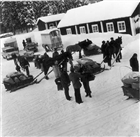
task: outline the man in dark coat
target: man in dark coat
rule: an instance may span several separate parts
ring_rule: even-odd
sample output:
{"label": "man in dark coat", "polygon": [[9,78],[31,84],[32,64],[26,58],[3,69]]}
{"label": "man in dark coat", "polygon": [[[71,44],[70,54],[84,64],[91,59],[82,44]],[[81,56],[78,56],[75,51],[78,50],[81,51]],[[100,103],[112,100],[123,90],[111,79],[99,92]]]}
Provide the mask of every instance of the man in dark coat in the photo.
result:
{"label": "man in dark coat", "polygon": [[70,81],[72,81],[73,86],[75,93],[75,99],[78,104],[83,103],[80,92],[80,89],[82,85],[80,81],[81,75],[75,72],[74,68],[72,66],[70,70],[71,70],[71,73],[69,75]]}
{"label": "man in dark coat", "polygon": [[25,50],[26,47],[26,43],[24,39],[22,43]]}
{"label": "man in dark coat", "polygon": [[44,73],[44,75],[47,77],[45,77],[48,81],[49,77],[47,75],[48,71],[50,67],[49,60],[50,62],[50,58],[46,52],[45,52],[43,56],[42,56],[40,60],[41,68]]}
{"label": "man in dark coat", "polygon": [[110,49],[110,45],[109,41],[107,41],[106,46],[105,53],[105,57],[106,57],[104,61],[106,63],[108,63],[108,66],[111,66],[111,60]]}
{"label": "man in dark coat", "polygon": [[103,60],[105,57],[105,53],[106,45],[105,41],[102,41],[101,50],[103,54]]}
{"label": "man in dark coat", "polygon": [[67,100],[71,100],[71,98],[69,94],[69,92],[70,80],[66,70],[66,68],[65,68],[61,70],[61,78],[60,76],[61,80],[61,83],[64,89],[65,96]]}
{"label": "man in dark coat", "polygon": [[86,95],[84,96],[87,97],[89,96],[91,99],[92,95],[91,97],[91,91],[88,78],[90,74],[86,73],[82,73],[82,77],[81,80],[83,84],[85,91]]}
{"label": "man in dark coat", "polygon": [[19,63],[22,68],[25,69],[27,76],[30,76],[29,67],[30,65],[28,61],[25,57],[19,55],[18,58]]}
{"label": "man in dark coat", "polygon": [[139,64],[137,59],[137,55],[138,54],[134,53],[130,60],[130,66],[132,67],[132,71],[139,71]]}

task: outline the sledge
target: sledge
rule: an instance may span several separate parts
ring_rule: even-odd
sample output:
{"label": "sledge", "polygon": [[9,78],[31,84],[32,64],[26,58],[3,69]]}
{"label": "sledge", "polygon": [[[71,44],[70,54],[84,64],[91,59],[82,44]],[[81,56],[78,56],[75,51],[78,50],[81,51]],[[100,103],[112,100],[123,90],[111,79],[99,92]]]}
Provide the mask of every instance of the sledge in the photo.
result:
{"label": "sledge", "polygon": [[79,67],[82,66],[84,70],[85,73],[90,73],[94,75],[98,74],[104,71],[105,70],[105,66],[102,68],[100,63],[96,63],[98,62],[91,60],[93,59],[84,58],[82,58],[78,60],[77,61],[79,65]]}
{"label": "sledge", "polygon": [[129,98],[133,98],[139,100],[140,100],[139,94],[140,84],[139,85],[140,72],[130,72],[126,74],[121,80],[123,84],[122,88],[124,96],[128,96],[128,100]]}
{"label": "sledge", "polygon": [[28,76],[27,76],[21,72],[13,72],[8,74],[7,74],[5,78],[3,79],[3,83],[5,87],[6,90],[12,92],[25,87],[35,83],[36,82],[32,75]]}

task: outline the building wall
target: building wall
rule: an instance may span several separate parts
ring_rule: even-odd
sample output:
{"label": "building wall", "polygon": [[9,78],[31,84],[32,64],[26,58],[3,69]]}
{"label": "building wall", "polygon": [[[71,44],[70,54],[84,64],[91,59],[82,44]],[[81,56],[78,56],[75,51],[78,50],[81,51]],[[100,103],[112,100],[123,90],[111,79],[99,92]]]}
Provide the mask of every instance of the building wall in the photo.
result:
{"label": "building wall", "polygon": [[38,30],[41,31],[46,29],[45,24],[45,23],[40,20],[39,19],[37,26],[38,26]]}
{"label": "building wall", "polygon": [[68,26],[70,27],[66,27],[60,28],[61,35],[67,35],[66,29],[71,28],[72,34],[76,34],[75,26]]}
{"label": "building wall", "polygon": [[140,9],[139,11],[140,7],[140,3],[139,3],[132,15],[132,17],[134,28],[135,34],[136,34],[140,33]]}
{"label": "building wall", "polygon": [[103,32],[101,31],[101,27],[100,22],[91,22],[93,23],[88,23],[90,33],[94,32],[92,30],[92,25],[98,25],[99,32]]}
{"label": "building wall", "polygon": [[[110,20],[102,21],[103,24],[104,32],[107,32],[107,28],[106,25],[107,23],[111,23],[112,22],[114,26],[114,33],[117,33],[128,34],[132,35],[131,27],[129,17],[127,17],[125,18],[114,19]],[[118,21],[124,21],[126,26],[126,32],[119,32],[117,24]]]}
{"label": "building wall", "polygon": [[80,24],[75,26],[77,26],[78,35],[79,33],[80,35],[80,27],[84,26],[87,34],[88,32],[86,24]]}
{"label": "building wall", "polygon": [[[102,21],[104,32],[107,32],[107,29],[106,24],[109,23],[113,23],[114,27],[114,33],[128,34],[132,35],[132,31],[131,28],[132,30],[130,22],[129,17],[125,17],[125,18],[114,19],[110,20]],[[125,23],[126,28],[126,32],[119,32],[117,24],[118,21],[124,21]],[[60,28],[61,34],[63,35],[67,35],[66,30],[67,28],[71,28],[72,30],[72,34],[76,34],[76,31],[74,26],[72,26],[68,27]],[[89,28],[89,32],[92,33],[92,25],[96,25],[94,24],[98,25],[99,30],[100,34],[102,32],[101,27],[101,26],[100,22],[90,22],[92,23],[88,23]],[[75,26],[77,26],[78,35],[79,33],[80,35],[80,27],[83,26],[85,27],[86,31],[87,34],[88,32],[87,25],[85,24],[80,24]]]}

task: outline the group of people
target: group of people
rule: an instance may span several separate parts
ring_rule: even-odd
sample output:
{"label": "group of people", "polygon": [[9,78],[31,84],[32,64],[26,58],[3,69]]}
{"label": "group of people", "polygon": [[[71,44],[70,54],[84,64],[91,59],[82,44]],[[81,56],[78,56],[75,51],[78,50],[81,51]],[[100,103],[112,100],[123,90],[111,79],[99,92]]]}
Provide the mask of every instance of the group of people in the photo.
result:
{"label": "group of people", "polygon": [[[116,47],[116,42],[112,36],[110,39],[110,42],[109,40],[105,41],[102,41],[101,50],[103,54],[103,59],[105,63],[108,63],[108,66],[111,66],[112,55],[115,59],[115,53],[117,53],[119,52],[117,59],[116,57],[116,62],[120,62],[120,59],[122,59],[122,53],[121,52],[122,48],[117,46]],[[119,49],[117,49],[118,47]],[[118,52],[116,51],[118,50]]]}
{"label": "group of people", "polygon": [[[69,87],[71,84],[70,85],[71,81],[74,89],[75,94],[75,100],[78,104],[83,103],[80,92],[80,89],[82,85],[81,83],[83,83],[83,86],[85,90],[86,95],[84,96],[92,98],[91,97],[91,90],[89,84],[88,75],[90,74],[83,73],[82,66],[79,70],[76,66],[73,66],[73,64],[72,60],[65,59],[61,61],[63,62],[58,63],[58,62],[56,59],[55,62],[52,67],[50,64],[46,63],[49,58],[50,58],[46,51],[42,57],[41,56],[42,62],[40,59],[41,63],[41,66],[42,70],[44,73],[46,79],[49,79],[48,74],[47,76],[50,65],[53,69],[53,73],[54,71],[55,78],[54,82],[56,83],[57,89],[59,91],[64,89],[65,98],[70,101],[72,97],[69,94]],[[53,54],[52,53],[52,58],[57,58],[58,54],[59,55],[64,53],[64,50],[61,50],[60,54],[59,53],[55,47]],[[67,67],[67,63],[69,62],[71,66],[70,70],[70,74],[68,74]]]}
{"label": "group of people", "polygon": [[[80,90],[82,86],[83,85],[86,94],[85,97],[92,97],[91,94],[92,93],[89,84],[90,80],[89,79],[90,74],[83,71],[83,67],[77,67],[75,64],[74,66],[72,60],[70,60],[66,59],[59,63],[57,59],[55,61],[53,65],[49,64],[49,61],[48,61],[50,58],[46,51],[43,55],[36,59],[39,61],[38,66],[35,64],[36,67],[40,68],[44,73],[45,77],[48,81],[49,77],[48,76],[48,71],[50,67],[52,67],[54,72],[55,78],[55,82],[57,86],[57,90],[63,90],[64,88],[64,92],[66,99],[70,101],[72,97],[70,96],[69,91],[69,87],[71,84],[72,83],[74,91],[75,99],[76,103],[81,104],[79,103],[83,103],[81,95]],[[16,66],[16,70],[19,71],[20,71],[20,67],[26,70],[27,77],[28,76],[30,76],[29,67],[30,65],[27,59],[19,55],[14,57],[14,62]],[[139,71],[139,67],[137,57],[137,55],[136,52],[130,60],[130,66],[131,66],[133,71]],[[107,47],[111,42],[108,41],[106,42],[106,44],[104,40],[101,48],[103,53],[103,57],[104,59],[107,55],[107,58],[111,58],[104,52]],[[52,55],[52,58],[57,58],[58,55],[62,54],[65,52],[62,49],[60,54],[59,53],[57,50],[57,48],[54,48],[54,51]],[[69,62],[70,64],[70,72],[68,75],[67,67],[67,63]],[[111,66],[111,61],[112,60],[108,61],[108,65]],[[19,66],[18,64],[17,62],[19,62]]]}

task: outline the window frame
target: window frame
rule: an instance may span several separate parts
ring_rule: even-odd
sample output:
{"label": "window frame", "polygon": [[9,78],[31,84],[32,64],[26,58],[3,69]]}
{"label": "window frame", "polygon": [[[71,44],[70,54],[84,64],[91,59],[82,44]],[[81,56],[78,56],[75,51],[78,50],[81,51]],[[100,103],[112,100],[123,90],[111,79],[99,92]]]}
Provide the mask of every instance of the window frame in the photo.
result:
{"label": "window frame", "polygon": [[[126,32],[126,26],[125,21],[119,21],[117,22],[118,32]],[[124,24],[124,29],[120,29],[119,24],[122,24],[120,25]],[[122,25],[121,28],[123,28]]]}
{"label": "window frame", "polygon": [[[110,22],[106,23],[107,32],[114,32],[114,26],[113,22]],[[108,30],[111,28],[108,28],[108,25],[112,25],[113,30],[111,31]]]}
{"label": "window frame", "polygon": [[67,35],[73,34],[72,33],[72,32],[71,28],[67,28],[66,31]]}
{"label": "window frame", "polygon": [[[91,25],[92,29],[93,34],[94,33],[99,32],[99,29],[98,24],[93,24],[95,25]],[[93,28],[93,27],[97,27],[97,30],[95,32]]]}
{"label": "window frame", "polygon": [[[79,27],[80,33],[81,34],[86,34],[86,30],[85,26],[81,26]],[[83,32],[83,30],[84,30],[84,31]]]}

